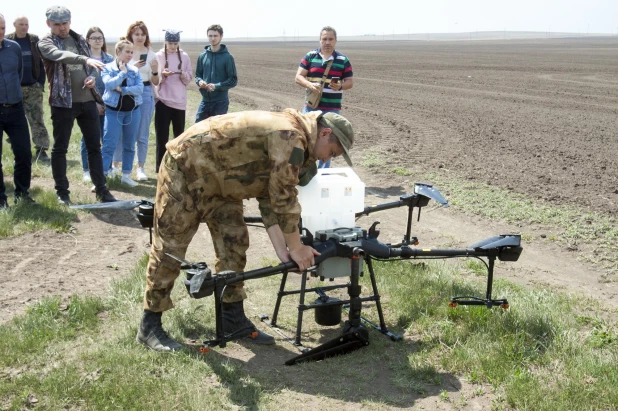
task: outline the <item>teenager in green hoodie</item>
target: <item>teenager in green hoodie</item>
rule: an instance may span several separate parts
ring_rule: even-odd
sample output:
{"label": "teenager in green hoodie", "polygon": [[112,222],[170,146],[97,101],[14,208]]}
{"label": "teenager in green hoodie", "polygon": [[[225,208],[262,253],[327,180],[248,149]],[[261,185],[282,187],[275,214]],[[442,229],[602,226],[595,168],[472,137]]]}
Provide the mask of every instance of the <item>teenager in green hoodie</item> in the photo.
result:
{"label": "teenager in green hoodie", "polygon": [[198,108],[196,116],[196,123],[212,116],[227,114],[229,103],[228,90],[237,85],[237,74],[234,59],[225,45],[221,43],[223,35],[223,28],[219,25],[215,24],[208,27],[207,33],[210,45],[206,47],[204,51],[200,55],[197,62],[195,81],[202,95],[202,100]]}

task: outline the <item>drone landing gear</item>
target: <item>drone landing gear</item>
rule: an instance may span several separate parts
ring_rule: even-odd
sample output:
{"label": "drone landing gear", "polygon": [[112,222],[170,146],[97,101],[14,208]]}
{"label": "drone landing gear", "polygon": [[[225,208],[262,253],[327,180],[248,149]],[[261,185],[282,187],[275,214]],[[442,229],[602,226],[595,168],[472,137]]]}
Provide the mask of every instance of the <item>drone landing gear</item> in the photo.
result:
{"label": "drone landing gear", "polygon": [[[351,271],[349,283],[315,288],[306,288],[307,272],[302,274],[300,290],[285,291],[287,273],[283,274],[272,319],[264,314],[260,315],[260,320],[271,327],[271,329],[295,346],[302,353],[290,359],[284,364],[289,365],[310,361],[318,361],[329,357],[346,354],[369,345],[369,334],[367,329],[362,323],[364,322],[389,337],[394,341],[401,340],[401,336],[392,333],[387,329],[384,319],[373,268],[369,258],[365,259],[372,283],[373,295],[366,297],[360,297],[361,288],[359,282],[363,253],[361,249],[355,247],[351,252]],[[303,346],[301,342],[301,335],[303,316],[304,311],[312,309],[319,310],[324,310],[321,317],[326,317],[334,312],[329,309],[344,306],[350,315],[344,326],[343,334],[316,347],[310,348]],[[277,326],[277,317],[283,295],[299,294],[298,317],[295,338],[291,338],[284,334]],[[380,321],[380,326],[361,316],[362,303],[368,301],[375,302]],[[349,300],[330,299],[322,292],[340,288],[347,288]],[[321,297],[325,297],[322,302],[314,304],[305,304],[305,292],[317,292]],[[324,324],[317,321],[318,314],[316,310],[316,321],[323,325],[334,325],[334,323]],[[336,321],[337,325],[341,318]]]}
{"label": "drone landing gear", "polygon": [[494,266],[496,255],[490,255],[488,258],[488,273],[486,295],[485,299],[472,296],[460,296],[451,298],[449,305],[450,307],[454,308],[460,305],[484,305],[488,308],[496,307],[499,306],[504,309],[509,309],[509,304],[507,299],[492,299],[492,290]]}

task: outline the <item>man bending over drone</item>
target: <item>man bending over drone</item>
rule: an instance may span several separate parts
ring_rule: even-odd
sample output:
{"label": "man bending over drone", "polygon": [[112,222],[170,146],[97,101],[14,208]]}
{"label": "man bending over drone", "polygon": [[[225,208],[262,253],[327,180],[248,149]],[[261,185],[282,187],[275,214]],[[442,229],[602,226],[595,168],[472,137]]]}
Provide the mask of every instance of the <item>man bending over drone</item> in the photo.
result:
{"label": "man bending over drone", "polygon": [[[288,108],[282,112],[242,112],[213,117],[196,124],[168,144],[159,170],[154,215],[154,232],[147,272],[147,285],[144,298],[144,314],[136,337],[137,341],[156,351],[171,351],[179,349],[183,346],[168,336],[161,324],[162,312],[172,308],[171,291],[180,271],[180,263],[165,253],[184,258],[188,245],[202,222],[206,222],[211,233],[216,255],[215,272],[230,270],[238,273],[244,271],[249,243],[248,232],[243,215],[243,199],[257,198],[264,224],[279,259],[283,262],[294,261],[302,271],[314,265],[314,256],[320,254],[312,248],[301,243],[298,226],[301,209],[297,199],[297,189],[300,175],[305,184],[316,173],[315,160],[325,161],[342,154],[350,166],[349,150],[353,143],[353,131],[349,122],[339,114],[316,111],[304,114]],[[222,300],[224,334],[241,333],[257,344],[274,344],[274,337],[257,330],[244,313],[243,301],[246,297],[243,282],[226,286]]]}

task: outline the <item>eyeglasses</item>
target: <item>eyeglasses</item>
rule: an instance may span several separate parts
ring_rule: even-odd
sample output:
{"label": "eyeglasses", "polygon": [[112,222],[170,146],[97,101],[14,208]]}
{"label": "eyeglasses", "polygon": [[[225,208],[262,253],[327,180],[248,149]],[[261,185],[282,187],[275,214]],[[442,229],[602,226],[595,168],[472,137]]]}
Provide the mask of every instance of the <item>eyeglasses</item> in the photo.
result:
{"label": "eyeglasses", "polygon": [[91,37],[88,39],[94,41],[98,42],[103,41],[104,38],[102,37]]}

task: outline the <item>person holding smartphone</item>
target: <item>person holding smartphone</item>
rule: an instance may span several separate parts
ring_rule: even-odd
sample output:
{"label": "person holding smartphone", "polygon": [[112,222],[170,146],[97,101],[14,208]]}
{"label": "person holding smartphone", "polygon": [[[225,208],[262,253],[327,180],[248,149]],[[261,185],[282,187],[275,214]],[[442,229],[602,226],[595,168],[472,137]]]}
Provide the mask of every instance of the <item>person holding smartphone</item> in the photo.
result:
{"label": "person holding smartphone", "polygon": [[[325,26],[320,32],[320,47],[310,51],[302,58],[295,78],[295,82],[306,89],[307,93],[322,93],[318,108],[311,108],[305,102],[302,112],[306,113],[317,110],[324,112],[340,113],[342,104],[343,90],[350,90],[353,86],[353,73],[351,64],[347,56],[334,49],[337,42],[337,33],[333,27]],[[327,65],[332,60],[323,89],[320,85]],[[330,160],[326,163],[318,162],[318,168],[330,168]]]}
{"label": "person holding smartphone", "polygon": [[122,172],[121,183],[133,187],[138,184],[130,178],[135,152],[135,140],[140,122],[140,105],[142,104],[143,84],[141,76],[137,68],[129,64],[133,56],[133,44],[126,40],[120,40],[116,45],[116,59],[103,68],[102,77],[105,88],[103,99],[106,106],[102,155],[104,172],[108,172],[111,167],[113,155],[119,141],[122,141]]}
{"label": "person holding smartphone", "polygon": [[[127,31],[126,39],[133,44],[133,56],[129,64],[138,69],[142,79],[143,85],[142,103],[140,107],[140,116],[136,142],[137,150],[137,169],[135,175],[137,181],[147,181],[148,177],[145,171],[145,165],[147,156],[151,122],[154,112],[156,93],[156,87],[159,83],[160,77],[158,62],[155,53],[152,49],[147,27],[143,21],[136,21],[130,25]],[[120,163],[122,159],[122,148],[123,144],[120,140],[114,154],[112,174],[120,175]]]}
{"label": "person holding smartphone", "polygon": [[161,76],[158,90],[159,98],[155,106],[156,160],[156,172],[158,173],[161,161],[166,151],[166,145],[169,140],[169,128],[171,122],[175,138],[184,132],[187,100],[187,87],[193,78],[191,62],[190,58],[180,47],[180,31],[174,30],[165,30],[165,37],[164,48],[156,53],[161,71]]}

